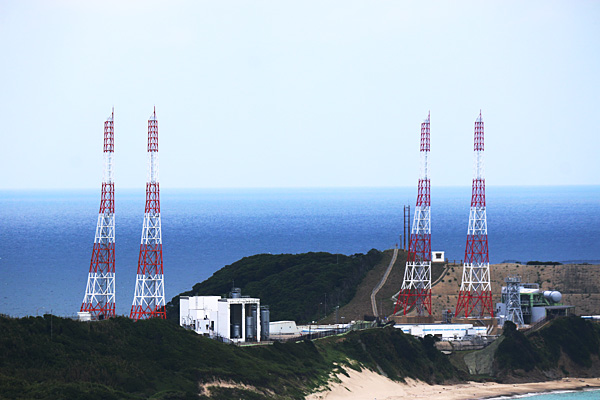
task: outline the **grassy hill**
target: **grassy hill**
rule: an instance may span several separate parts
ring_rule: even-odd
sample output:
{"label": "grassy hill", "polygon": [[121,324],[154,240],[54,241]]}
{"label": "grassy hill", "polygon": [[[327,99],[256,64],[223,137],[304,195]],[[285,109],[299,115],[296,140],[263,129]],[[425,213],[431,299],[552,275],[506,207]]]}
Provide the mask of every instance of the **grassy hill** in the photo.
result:
{"label": "grassy hill", "polygon": [[[219,343],[183,329],[171,322],[157,319],[135,322],[123,317],[91,323],[87,323],[45,315],[20,319],[0,318],[0,398],[15,399],[251,399],[302,399],[306,393],[326,382],[331,373],[344,368],[368,368],[385,373],[388,377],[398,380],[409,377],[430,382],[442,382],[447,379],[455,379],[459,374],[442,353],[436,351],[431,340],[421,341],[392,328],[367,330],[313,342],[305,341],[261,346],[241,347]],[[219,382],[230,383],[224,388]]]}
{"label": "grassy hill", "polygon": [[228,295],[233,285],[242,289],[242,294],[260,298],[261,304],[270,306],[271,320],[294,320],[298,322],[307,322],[320,319],[338,306],[342,306],[349,302],[355,295],[357,287],[370,270],[381,262],[384,253],[374,249],[365,254],[355,254],[350,256],[326,253],[282,254],[277,255],[263,254],[246,257],[217,271],[205,281],[194,285],[192,290],[182,293],[171,300],[167,305],[167,319],[179,321],[179,296],[212,295]]}

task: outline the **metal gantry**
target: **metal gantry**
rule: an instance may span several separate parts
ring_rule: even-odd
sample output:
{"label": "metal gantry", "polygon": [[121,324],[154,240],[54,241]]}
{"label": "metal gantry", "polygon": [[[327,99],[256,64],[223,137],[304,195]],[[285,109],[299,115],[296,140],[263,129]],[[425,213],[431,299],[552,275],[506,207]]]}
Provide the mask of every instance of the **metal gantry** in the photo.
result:
{"label": "metal gantry", "polygon": [[474,134],[474,175],[472,189],[472,194],[462,279],[460,291],[455,313],[455,316],[474,317],[494,316],[490,278],[487,230],[484,167],[483,161],[484,147],[484,124],[480,113],[475,123]]}
{"label": "metal gantry", "polygon": [[514,276],[508,276],[505,278],[506,286],[506,315],[505,320],[513,322],[515,325],[520,326],[524,325],[523,313],[522,311],[520,298],[521,282],[521,277],[516,275]]}
{"label": "metal gantry", "polygon": [[91,320],[100,320],[115,316],[115,214],[113,160],[114,150],[114,107],[111,114],[104,124],[104,141],[103,145],[104,165],[100,208],[98,218],[86,289],[80,311],[90,313]]}
{"label": "metal gantry", "polygon": [[422,316],[427,312],[430,316],[432,311],[431,300],[431,249],[430,208],[430,183],[428,165],[428,160],[430,149],[430,113],[427,118],[421,125],[420,156],[421,154],[420,176],[418,183],[418,195],[414,214],[412,230],[410,236],[408,253],[403,283],[395,304],[394,315],[402,311],[404,316],[415,308],[418,315]]}
{"label": "metal gantry", "polygon": [[142,233],[134,297],[130,317],[135,320],[153,318],[166,318],[165,307],[161,225],[158,168],[158,123],[155,110],[148,121],[148,145],[147,149],[148,159],[148,176],[146,186],[146,193],[145,212]]}

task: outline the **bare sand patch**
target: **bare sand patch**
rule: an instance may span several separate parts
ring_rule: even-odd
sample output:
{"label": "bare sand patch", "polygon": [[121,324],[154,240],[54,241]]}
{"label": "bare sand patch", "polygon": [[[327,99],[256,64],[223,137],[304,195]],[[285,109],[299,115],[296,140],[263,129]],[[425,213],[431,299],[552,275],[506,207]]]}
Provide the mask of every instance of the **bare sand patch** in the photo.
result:
{"label": "bare sand patch", "polygon": [[404,383],[396,382],[374,372],[366,369],[359,372],[351,369],[347,369],[348,376],[339,373],[336,377],[337,382],[330,383],[328,390],[308,395],[306,400],[375,400],[428,399],[468,400],[510,395],[557,390],[572,390],[584,388],[600,388],[600,378],[568,378],[554,381],[518,384],[501,384],[490,382],[469,382],[461,384],[447,385],[430,385],[426,383],[409,379]]}

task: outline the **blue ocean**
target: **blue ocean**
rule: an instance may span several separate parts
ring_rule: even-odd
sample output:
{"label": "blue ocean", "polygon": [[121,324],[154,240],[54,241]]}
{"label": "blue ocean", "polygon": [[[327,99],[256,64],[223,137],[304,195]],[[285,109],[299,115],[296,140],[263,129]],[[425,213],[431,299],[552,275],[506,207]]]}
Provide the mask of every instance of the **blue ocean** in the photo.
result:
{"label": "blue ocean", "polygon": [[530,394],[507,397],[509,396],[504,396],[488,399],[491,400],[518,399],[543,400],[595,400],[600,398],[600,390],[596,389],[591,390],[575,391],[557,391],[552,393],[538,394]]}
{"label": "blue ocean", "polygon": [[[161,190],[161,206],[165,283],[167,301],[213,274],[217,270],[244,257],[260,253],[294,253],[321,251],[344,254],[364,253],[373,248],[382,250],[392,248],[401,241],[404,204],[414,209],[417,188],[402,188],[292,189],[229,189]],[[52,314],[72,317],[79,309],[85,290],[100,199],[100,188],[93,190],[63,191],[0,191],[0,313],[16,316]],[[487,187],[487,204],[490,262],[544,260],[600,263],[600,186],[563,186],[559,187]],[[116,187],[116,271],[117,313],[128,315],[133,297],[144,208],[144,190],[122,190]],[[471,194],[471,187],[434,187],[431,192],[432,249],[445,251],[448,259],[463,260]]]}

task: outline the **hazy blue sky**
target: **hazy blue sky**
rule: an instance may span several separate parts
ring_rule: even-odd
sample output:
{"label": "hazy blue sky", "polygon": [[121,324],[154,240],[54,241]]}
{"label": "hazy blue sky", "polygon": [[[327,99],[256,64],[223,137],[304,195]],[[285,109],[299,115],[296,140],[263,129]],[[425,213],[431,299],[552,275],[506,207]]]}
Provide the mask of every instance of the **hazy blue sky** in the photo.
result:
{"label": "hazy blue sky", "polygon": [[417,186],[420,124],[431,109],[431,185],[469,185],[472,177],[473,123],[482,108],[486,135],[486,176],[488,185],[600,184],[600,147],[598,112],[600,105],[600,1],[52,1],[0,1],[0,133],[0,188],[99,188],[102,176],[102,125],[114,105],[116,142],[115,169],[117,187],[144,187],[146,176],[147,119],[156,104],[160,139],[160,178],[162,187],[242,187]]}

